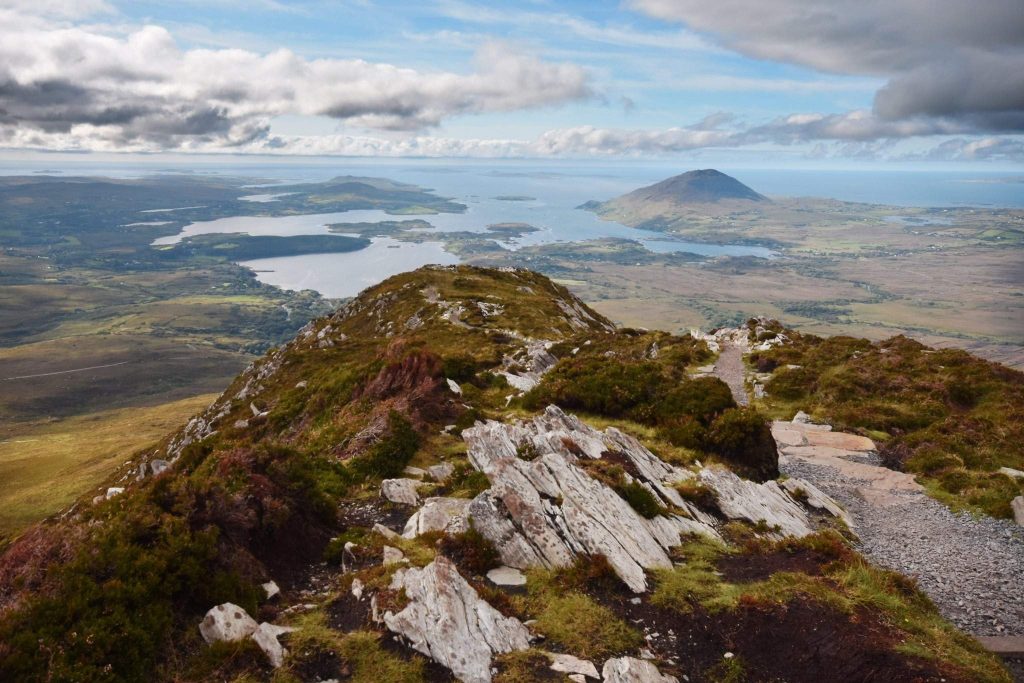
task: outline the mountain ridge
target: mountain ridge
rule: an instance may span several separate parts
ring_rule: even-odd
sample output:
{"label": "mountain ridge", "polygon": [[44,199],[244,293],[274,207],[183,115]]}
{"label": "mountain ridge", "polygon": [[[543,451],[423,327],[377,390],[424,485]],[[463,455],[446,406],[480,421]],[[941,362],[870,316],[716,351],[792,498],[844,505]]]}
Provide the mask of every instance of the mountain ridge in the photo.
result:
{"label": "mountain ridge", "polygon": [[[420,268],[374,286],[247,368],[213,405],[159,445],[134,456],[95,497],[27,533],[0,557],[0,674],[13,680],[323,680],[328,678],[491,681],[544,680],[555,653],[593,661],[610,682],[622,671],[649,669],[668,678],[716,676],[726,647],[753,677],[820,681],[822,666],[799,655],[808,621],[842,635],[847,671],[882,671],[893,678],[1000,679],[998,664],[955,634],[911,589],[865,563],[843,540],[830,514],[807,503],[826,499],[808,485],[804,497],[778,487],[778,453],[763,415],[737,406],[727,385],[698,371],[713,359],[713,338],[616,328],[563,287],[534,272],[461,266]],[[775,576],[777,555],[793,556],[807,572],[792,585]],[[837,587],[847,571],[859,577],[856,590],[884,592],[886,608]],[[529,587],[525,597],[486,577],[500,564]],[[720,570],[731,562],[757,567],[753,585]],[[794,651],[782,657],[758,637],[783,633]],[[833,604],[857,604],[863,628],[852,628]],[[784,344],[787,335],[750,328],[766,348]],[[929,660],[894,648],[909,639],[919,650],[943,653]],[[220,642],[232,614],[245,636]],[[457,614],[481,614],[478,629]],[[641,646],[654,649],[655,659],[644,663]],[[440,619],[452,630],[426,628]],[[697,650],[676,649],[699,638]]]}

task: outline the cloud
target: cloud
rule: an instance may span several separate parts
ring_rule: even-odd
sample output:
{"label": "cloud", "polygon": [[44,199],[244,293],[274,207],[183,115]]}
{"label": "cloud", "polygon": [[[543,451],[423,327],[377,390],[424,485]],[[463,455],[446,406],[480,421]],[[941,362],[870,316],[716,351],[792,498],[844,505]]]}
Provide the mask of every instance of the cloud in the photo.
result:
{"label": "cloud", "polygon": [[888,78],[888,83],[875,94],[874,113],[882,120],[932,117],[958,120],[975,130],[1024,131],[1024,13],[1019,0],[858,0],[821,0],[811,3],[804,0],[715,0],[631,0],[631,6],[652,16],[686,24],[689,28],[715,37],[727,47],[748,56],[799,65],[825,72]]}
{"label": "cloud", "polygon": [[237,147],[267,133],[271,117],[287,114],[329,116],[355,128],[410,131],[436,126],[452,116],[550,106],[591,96],[587,74],[576,65],[543,61],[494,42],[478,49],[471,74],[415,70],[384,63],[337,59],[305,59],[286,49],[263,53],[237,49],[181,49],[167,29],[150,25],[125,33],[106,32],[92,26],[70,26],[0,7],[0,124],[6,140],[27,138],[26,132],[84,138],[80,146],[137,148],[199,146],[212,142]]}

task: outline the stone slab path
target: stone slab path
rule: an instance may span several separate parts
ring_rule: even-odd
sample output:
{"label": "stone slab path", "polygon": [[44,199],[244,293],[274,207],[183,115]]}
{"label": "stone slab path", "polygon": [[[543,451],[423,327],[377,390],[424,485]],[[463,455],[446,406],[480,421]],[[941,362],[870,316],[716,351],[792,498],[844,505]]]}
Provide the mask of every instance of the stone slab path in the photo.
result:
{"label": "stone slab path", "polygon": [[915,578],[945,616],[964,631],[979,636],[1024,636],[1024,529],[1008,521],[957,514],[925,494],[912,476],[881,467],[869,438],[832,432],[825,426],[803,423],[775,422],[772,429],[780,449],[780,470],[788,476],[806,479],[842,504],[853,518],[853,531],[860,540],[860,550],[877,564]]}

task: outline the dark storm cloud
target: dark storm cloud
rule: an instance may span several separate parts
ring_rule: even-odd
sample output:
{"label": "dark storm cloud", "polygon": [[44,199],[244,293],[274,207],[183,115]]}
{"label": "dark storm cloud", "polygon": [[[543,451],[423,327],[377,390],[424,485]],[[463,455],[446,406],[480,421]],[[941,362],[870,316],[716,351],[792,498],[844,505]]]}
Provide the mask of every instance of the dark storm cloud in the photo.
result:
{"label": "dark storm cloud", "polygon": [[732,49],[752,57],[790,63],[839,74],[883,76],[891,80],[875,95],[874,114],[883,121],[923,118],[945,119],[938,127],[957,127],[979,131],[1024,131],[1024,4],[1019,0],[779,0],[632,0],[632,6],[653,16],[687,24],[690,28],[710,34]]}

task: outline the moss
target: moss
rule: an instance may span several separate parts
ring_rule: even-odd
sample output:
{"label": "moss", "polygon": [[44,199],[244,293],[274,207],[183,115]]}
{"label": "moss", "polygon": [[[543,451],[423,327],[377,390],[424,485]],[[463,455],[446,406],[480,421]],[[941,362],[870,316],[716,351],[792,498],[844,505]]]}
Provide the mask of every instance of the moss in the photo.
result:
{"label": "moss", "polygon": [[385,681],[396,683],[421,683],[424,679],[425,661],[418,656],[408,661],[386,651],[380,644],[381,634],[361,631],[357,631],[346,635],[341,644],[341,652],[352,668],[351,678],[347,679],[353,683],[378,683]]}
{"label": "moss", "polygon": [[565,648],[568,652],[586,659],[602,659],[629,651],[641,645],[643,640],[639,632],[621,620],[609,609],[600,605],[585,594],[572,592],[567,594],[552,597],[538,614],[536,628],[549,639]]}
{"label": "moss", "polygon": [[639,482],[634,481],[617,486],[614,490],[639,514],[648,519],[667,513],[666,508],[659,503],[658,499]]}

